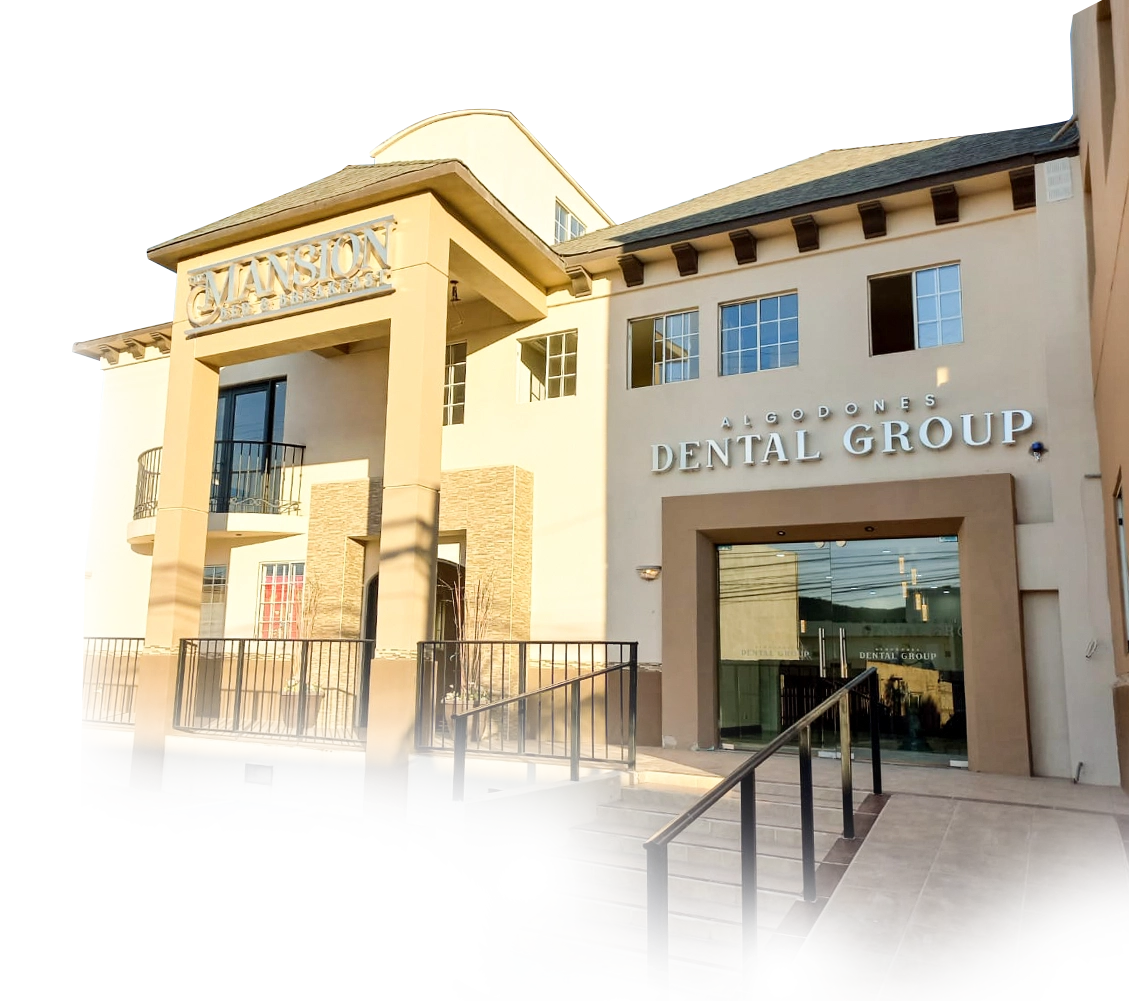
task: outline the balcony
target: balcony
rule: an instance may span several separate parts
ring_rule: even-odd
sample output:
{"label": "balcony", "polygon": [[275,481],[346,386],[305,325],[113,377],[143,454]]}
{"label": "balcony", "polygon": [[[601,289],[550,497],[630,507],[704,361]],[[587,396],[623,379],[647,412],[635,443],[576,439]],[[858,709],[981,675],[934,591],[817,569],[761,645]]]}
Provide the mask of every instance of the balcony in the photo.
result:
{"label": "balcony", "polygon": [[[301,479],[305,445],[235,440],[217,440],[214,448],[208,530],[209,535],[264,538],[300,534],[304,529],[300,515]],[[139,455],[133,518],[126,530],[129,544],[142,546],[153,543],[163,448],[155,447]]]}

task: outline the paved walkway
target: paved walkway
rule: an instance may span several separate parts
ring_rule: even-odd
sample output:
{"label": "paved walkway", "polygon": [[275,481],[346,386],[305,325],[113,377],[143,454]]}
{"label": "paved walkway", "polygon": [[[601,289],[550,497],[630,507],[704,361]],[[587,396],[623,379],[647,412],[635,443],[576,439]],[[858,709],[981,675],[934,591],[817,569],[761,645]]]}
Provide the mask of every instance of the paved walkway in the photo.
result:
{"label": "paved walkway", "polygon": [[1129,998],[1129,867],[1115,818],[1060,809],[914,796],[904,793],[891,797],[790,968],[794,991],[779,996],[794,1001],[1014,1001],[1046,998],[1111,1001]]}
{"label": "paved walkway", "polygon": [[[565,1001],[571,997],[588,1001],[647,1001],[647,984],[630,977],[544,959],[474,946],[470,954],[481,963],[471,976],[450,976],[448,983],[457,1001]],[[702,1001],[716,996],[711,994],[700,994],[671,987],[671,1001]],[[781,1001],[785,1001],[788,995],[781,995]]]}

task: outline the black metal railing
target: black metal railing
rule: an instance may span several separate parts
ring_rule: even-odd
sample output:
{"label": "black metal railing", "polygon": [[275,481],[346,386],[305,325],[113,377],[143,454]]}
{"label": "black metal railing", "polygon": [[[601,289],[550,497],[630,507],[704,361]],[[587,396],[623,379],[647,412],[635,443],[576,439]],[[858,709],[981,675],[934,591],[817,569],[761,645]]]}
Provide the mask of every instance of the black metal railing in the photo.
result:
{"label": "black metal railing", "polygon": [[370,644],[361,640],[275,639],[187,639],[181,640],[174,712],[174,727],[185,730],[245,734],[322,742],[364,743],[367,715],[368,656]]}
{"label": "black metal railing", "polygon": [[[527,720],[526,705],[533,699],[539,699],[546,694],[568,693],[568,743],[569,779],[573,782],[580,782],[580,761],[598,764],[618,763],[627,765],[633,771],[636,764],[636,721],[639,687],[638,666],[634,649],[635,644],[631,642],[631,660],[626,664],[616,664],[528,692],[464,709],[453,714],[455,737],[455,763],[449,797],[456,802],[462,802],[466,792],[466,753],[470,743],[470,728],[473,722],[482,718],[482,714],[514,707],[521,723]],[[627,683],[627,717],[624,721],[625,735],[618,758],[609,754],[610,744],[603,744],[604,756],[597,756],[595,740],[589,746],[589,755],[584,753],[583,711],[584,707],[583,685],[593,685],[591,701],[595,701],[596,679],[603,679],[604,691],[613,674],[620,683]],[[562,757],[567,755],[551,753],[531,756]],[[525,750],[515,748],[513,754],[526,754]]]}
{"label": "black metal railing", "polygon": [[162,451],[161,446],[147,450],[139,455],[133,518],[140,519],[156,516]]}
{"label": "black metal railing", "polygon": [[[299,512],[305,445],[235,440],[217,440],[214,447],[210,497],[210,512],[218,513],[290,514]],[[135,494],[134,519],[153,517],[157,511],[162,448],[157,447],[142,453],[138,459],[138,474]]]}
{"label": "black metal railing", "polygon": [[840,737],[843,837],[851,840],[855,837],[851,751],[850,694],[864,685],[869,686],[870,730],[873,793],[882,794],[878,716],[878,669],[871,667],[844,685],[785,730],[702,797],[694,805],[643,843],[647,854],[647,905],[648,951],[652,972],[661,975],[666,973],[669,936],[669,909],[668,844],[737,786],[740,798],[739,818],[743,945],[746,965],[754,960],[757,940],[757,882],[756,769],[789,742],[798,737],[803,898],[808,902],[816,899],[816,866],[814,842],[814,800],[812,774],[811,726],[837,706]]}
{"label": "black metal railing", "polygon": [[143,638],[87,637],[84,642],[83,699],[83,721],[130,725],[134,724],[134,695],[136,690],[138,658],[144,643]]}
{"label": "black metal railing", "polygon": [[637,644],[632,642],[436,641],[419,643],[416,748],[422,750],[454,750],[456,754],[456,799],[461,798],[461,776],[466,754],[569,760],[573,777],[578,777],[579,761],[634,767],[637,693]]}

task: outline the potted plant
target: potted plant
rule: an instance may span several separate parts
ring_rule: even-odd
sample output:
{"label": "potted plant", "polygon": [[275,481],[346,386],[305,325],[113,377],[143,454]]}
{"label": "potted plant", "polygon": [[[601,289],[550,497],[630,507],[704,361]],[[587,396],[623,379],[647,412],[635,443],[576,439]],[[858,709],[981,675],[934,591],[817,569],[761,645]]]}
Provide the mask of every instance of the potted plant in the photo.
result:
{"label": "potted plant", "polygon": [[[447,730],[453,737],[455,730],[454,715],[491,702],[489,690],[476,683],[467,683],[459,690],[452,684],[443,696],[444,717]],[[478,741],[484,735],[488,712],[480,712],[467,719],[467,734],[468,742]]]}
{"label": "potted plant", "polygon": [[300,676],[292,676],[287,683],[281,695],[281,722],[285,731],[297,733],[300,704],[305,701],[305,712],[303,734],[308,733],[315,727],[324,693],[316,681],[307,681],[303,687]]}

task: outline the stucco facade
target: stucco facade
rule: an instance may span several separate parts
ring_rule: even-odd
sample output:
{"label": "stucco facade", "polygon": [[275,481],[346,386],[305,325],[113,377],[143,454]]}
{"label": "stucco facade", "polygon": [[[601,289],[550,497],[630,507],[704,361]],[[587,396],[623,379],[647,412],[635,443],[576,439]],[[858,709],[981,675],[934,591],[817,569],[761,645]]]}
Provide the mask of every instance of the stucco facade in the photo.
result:
{"label": "stucco facade", "polygon": [[[78,350],[104,358],[106,426],[88,578],[87,634],[144,636],[134,774],[158,776],[174,695],[178,642],[199,635],[201,582],[206,565],[228,567],[224,636],[253,637],[261,626],[263,565],[301,563],[318,600],[305,635],[363,639],[371,603],[375,628],[368,758],[374,770],[406,755],[415,703],[411,656],[433,630],[438,559],[491,586],[489,638],[637,640],[645,670],[639,727],[653,740],[684,747],[718,747],[718,546],[936,536],[960,542],[969,768],[1119,782],[1111,695],[1116,659],[1107,602],[1104,477],[1091,377],[1085,166],[1068,126],[833,154],[619,227],[509,114],[478,112],[430,118],[376,148],[373,168],[357,168],[152,249],[150,256],[179,275],[168,342],[126,350],[122,334],[83,343]],[[271,514],[209,511],[217,406],[225,388],[285,378],[284,442],[304,447],[296,506]],[[959,341],[885,353],[875,348],[873,278],[960,269]],[[791,360],[726,375],[724,307],[787,296],[798,312]],[[319,247],[326,299],[268,309],[250,287],[271,279],[270,249]],[[380,295],[334,277],[327,261],[371,220],[391,218]],[[639,319],[671,316],[693,324],[676,365],[667,354],[642,372]],[[156,514],[130,520],[137,455],[164,443]],[[232,312],[210,329],[191,309],[214,306],[223,274]],[[562,203],[589,232],[552,246]],[[465,344],[464,396],[454,419],[452,381]],[[128,411],[128,434],[111,432]]]}

